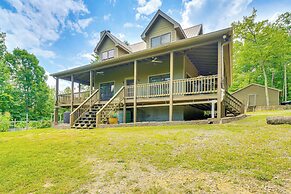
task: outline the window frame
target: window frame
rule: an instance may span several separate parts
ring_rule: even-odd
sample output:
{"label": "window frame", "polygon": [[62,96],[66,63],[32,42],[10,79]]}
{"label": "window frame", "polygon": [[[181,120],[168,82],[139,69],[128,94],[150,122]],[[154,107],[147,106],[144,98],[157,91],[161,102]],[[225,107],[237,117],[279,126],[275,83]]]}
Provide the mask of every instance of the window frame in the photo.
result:
{"label": "window frame", "polygon": [[[257,102],[257,95],[255,94],[248,94],[248,106],[252,106],[250,107],[256,106]],[[254,104],[251,105],[250,102],[250,97],[253,97],[254,101]]]}
{"label": "window frame", "polygon": [[[171,43],[172,39],[172,33],[170,32],[156,36],[150,38],[151,49],[152,48],[153,48],[163,45],[170,43]],[[162,37],[168,35],[170,36],[169,41],[170,42],[162,43]],[[154,41],[152,40],[156,38],[159,38],[159,44],[157,46],[153,47],[152,41]]]}
{"label": "window frame", "polygon": [[[114,58],[115,56],[115,49],[111,49],[109,50],[103,51],[101,55],[102,61]],[[110,57],[109,58],[109,53],[112,52],[114,52],[112,54],[114,55]],[[103,58],[103,55],[106,54],[106,58]]]}

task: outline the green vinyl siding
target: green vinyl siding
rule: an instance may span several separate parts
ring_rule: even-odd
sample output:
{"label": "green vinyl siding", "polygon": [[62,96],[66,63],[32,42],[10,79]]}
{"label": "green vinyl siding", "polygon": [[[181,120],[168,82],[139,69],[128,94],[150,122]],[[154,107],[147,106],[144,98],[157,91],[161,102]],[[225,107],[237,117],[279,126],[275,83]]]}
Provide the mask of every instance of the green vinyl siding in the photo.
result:
{"label": "green vinyl siding", "polygon": [[176,33],[175,32],[174,25],[170,23],[170,22],[165,19],[161,17],[159,17],[151,27],[151,28],[147,34],[146,33],[146,38],[147,48],[150,48],[151,46],[151,38],[153,38],[164,34],[171,33],[171,41],[175,41]]}

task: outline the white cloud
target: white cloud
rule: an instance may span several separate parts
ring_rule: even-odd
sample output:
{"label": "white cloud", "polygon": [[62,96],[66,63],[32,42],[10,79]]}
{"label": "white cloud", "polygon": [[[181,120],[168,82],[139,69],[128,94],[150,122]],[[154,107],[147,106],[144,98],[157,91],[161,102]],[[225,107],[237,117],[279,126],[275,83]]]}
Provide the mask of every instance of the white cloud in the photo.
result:
{"label": "white cloud", "polygon": [[150,15],[155,12],[161,7],[162,3],[162,1],[160,0],[138,0],[138,7],[136,9],[137,12],[135,16],[138,21],[139,19],[144,17]]}
{"label": "white cloud", "polygon": [[50,76],[49,72],[45,71],[47,72],[45,73],[48,78],[46,82],[47,82],[47,83],[50,88],[54,88],[56,85],[56,80],[51,76]]}
{"label": "white cloud", "polygon": [[91,55],[94,53],[82,53],[79,55],[83,58],[87,59],[88,61],[88,62],[94,59],[95,58]]}
{"label": "white cloud", "polygon": [[91,34],[91,36],[89,40],[89,44],[92,46],[96,46],[100,39],[100,33],[95,32]]}
{"label": "white cloud", "polygon": [[190,26],[194,24],[191,23],[191,14],[196,11],[196,10],[201,8],[205,1],[206,0],[183,0],[184,7],[184,11],[182,13],[182,21],[181,25],[185,28]]}
{"label": "white cloud", "polygon": [[125,39],[125,34],[121,33],[118,33],[117,36],[120,40],[124,41]]}
{"label": "white cloud", "polygon": [[[24,48],[30,51],[35,51],[43,57],[54,57],[53,52],[43,48],[59,39],[61,33],[64,29],[76,26],[71,24],[74,23],[69,19],[69,15],[73,17],[77,17],[82,14],[87,14],[89,12],[82,0],[49,0],[51,1],[43,0],[32,0],[28,1],[24,0],[6,0],[13,7],[13,11],[4,8],[0,8],[0,25],[1,31],[7,32],[7,44],[9,51],[16,47]],[[81,21],[76,20],[80,28],[85,27],[89,20]]]}
{"label": "white cloud", "polygon": [[115,6],[117,0],[109,0],[110,4],[113,4],[111,5]]}
{"label": "white cloud", "polygon": [[125,23],[124,23],[123,27],[126,28],[143,28],[143,26],[141,26],[141,25],[128,22],[127,22]]}
{"label": "white cloud", "polygon": [[103,16],[104,21],[106,21],[110,20],[111,14],[107,14]]}
{"label": "white cloud", "polygon": [[[221,0],[222,1],[216,0],[182,0],[183,5],[182,14],[182,19],[181,23],[184,28],[201,23],[203,23],[206,32],[212,31],[230,26],[232,22],[242,18],[243,15],[248,15],[249,7],[248,7],[253,0],[237,0],[233,1]],[[216,5],[214,10],[213,5]]]}

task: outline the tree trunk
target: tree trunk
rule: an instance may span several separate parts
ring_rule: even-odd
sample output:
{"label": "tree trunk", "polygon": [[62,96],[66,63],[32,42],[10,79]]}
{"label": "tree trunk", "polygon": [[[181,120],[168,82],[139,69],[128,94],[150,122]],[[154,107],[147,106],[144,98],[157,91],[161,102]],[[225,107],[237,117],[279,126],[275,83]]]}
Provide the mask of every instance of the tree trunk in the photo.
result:
{"label": "tree trunk", "polygon": [[291,117],[289,116],[268,116],[266,120],[267,122],[267,124],[277,125],[280,124],[291,124]]}
{"label": "tree trunk", "polygon": [[268,87],[267,76],[266,72],[265,67],[266,66],[262,65],[264,78],[265,91],[266,105],[269,106],[269,100]]}
{"label": "tree trunk", "polygon": [[287,101],[287,65],[285,62],[284,67],[284,101]]}

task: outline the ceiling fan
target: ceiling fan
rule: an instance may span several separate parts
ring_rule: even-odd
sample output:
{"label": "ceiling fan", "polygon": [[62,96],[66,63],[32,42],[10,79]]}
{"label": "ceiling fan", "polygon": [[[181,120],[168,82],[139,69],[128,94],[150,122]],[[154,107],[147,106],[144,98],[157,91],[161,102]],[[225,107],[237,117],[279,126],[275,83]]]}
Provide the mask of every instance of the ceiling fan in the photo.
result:
{"label": "ceiling fan", "polygon": [[152,57],[152,58],[151,62],[154,63],[162,63],[163,61],[157,59],[159,58],[156,57]]}

